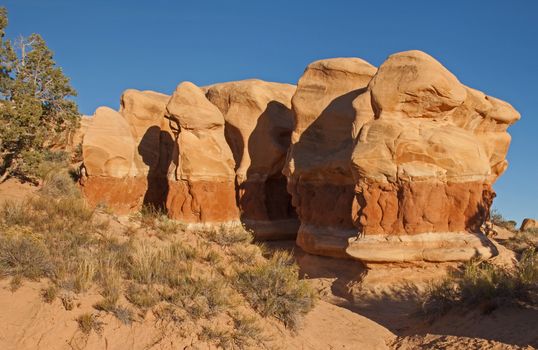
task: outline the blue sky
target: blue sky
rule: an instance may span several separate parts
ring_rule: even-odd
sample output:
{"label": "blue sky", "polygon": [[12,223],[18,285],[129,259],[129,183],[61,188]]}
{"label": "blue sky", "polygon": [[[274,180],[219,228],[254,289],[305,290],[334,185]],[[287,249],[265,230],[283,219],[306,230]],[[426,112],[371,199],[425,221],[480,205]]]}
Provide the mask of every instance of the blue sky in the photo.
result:
{"label": "blue sky", "polygon": [[271,81],[295,83],[308,63],[321,58],[355,56],[379,66],[390,53],[419,48],[437,58],[465,84],[511,103],[522,115],[522,120],[508,130],[514,138],[509,154],[510,167],[495,185],[498,196],[493,204],[507,217],[520,221],[524,217],[538,217],[538,0],[502,1],[497,0],[481,1],[458,0],[444,1],[312,1],[250,0],[203,1],[35,0],[2,0],[0,4],[8,8],[10,21],[8,36],[27,35],[33,32],[42,34],[79,94],[77,101],[83,114],[91,114],[99,105],[118,106],[121,92],[127,88],[148,89],[170,93],[180,81],[189,80],[199,85],[254,77]]}

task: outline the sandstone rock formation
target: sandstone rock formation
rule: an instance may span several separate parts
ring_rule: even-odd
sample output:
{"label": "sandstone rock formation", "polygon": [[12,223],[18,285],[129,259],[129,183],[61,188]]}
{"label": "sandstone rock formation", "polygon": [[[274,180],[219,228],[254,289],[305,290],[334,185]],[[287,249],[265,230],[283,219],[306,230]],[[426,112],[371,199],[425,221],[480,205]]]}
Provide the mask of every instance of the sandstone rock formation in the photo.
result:
{"label": "sandstone rock formation", "polygon": [[207,99],[204,93],[200,88],[189,82],[184,82],[179,85],[167,105],[167,117],[176,125],[177,141],[179,152],[178,164],[175,176],[169,183],[169,187],[166,206],[171,217],[187,222],[225,222],[239,220],[239,215],[235,199],[235,164],[232,153],[225,139],[224,130],[224,118],[220,110]]}
{"label": "sandstone rock formation", "polygon": [[119,213],[127,213],[140,208],[144,202],[159,207],[163,207],[166,194],[159,184],[166,180],[168,167],[171,162],[174,144],[168,124],[164,117],[168,96],[150,91],[127,90],[122,96],[120,113],[107,107],[101,107],[97,109],[83,137],[83,153],[85,177],[82,182],[82,189],[89,202],[94,205],[101,203],[105,204]]}
{"label": "sandstone rock formation", "polygon": [[257,80],[245,80],[241,81],[217,84],[205,88],[207,98],[221,110],[226,123],[226,139],[231,148],[235,161],[235,167],[238,205],[241,212],[241,221],[254,231],[259,239],[295,238],[298,227],[298,222],[294,209],[291,205],[291,197],[286,190],[286,179],[282,173],[293,127],[293,114],[291,110],[291,99],[295,91],[295,85],[273,83]]}
{"label": "sandstone rock formation", "polygon": [[378,69],[359,58],[339,58],[317,61],[307,67],[297,86],[252,80],[217,84],[202,88],[188,82],[181,83],[171,97],[156,92],[129,90],[123,94],[119,113],[103,106],[97,110],[84,136],[83,149],[85,176],[82,182],[84,192],[91,204],[102,202],[121,213],[137,210],[144,204],[151,204],[166,211],[173,218],[189,223],[221,224],[241,220],[262,239],[294,237],[298,228],[297,244],[310,253],[374,262],[437,261],[465,260],[475,256],[490,257],[496,250],[479,231],[486,220],[494,195],[492,185],[508,166],[505,158],[511,140],[506,128],[519,119],[519,114],[509,104],[467,87],[436,60],[419,50],[393,54]]}
{"label": "sandstone rock formation", "polygon": [[[284,172],[288,178],[288,191],[293,195],[293,204],[296,208],[301,224],[298,237],[298,244],[307,251],[323,255],[346,256],[340,243],[333,245],[329,242],[332,236],[349,231],[345,236],[352,236],[356,230],[352,218],[352,207],[355,183],[351,172],[350,163],[354,142],[351,131],[355,120],[356,112],[352,104],[355,99],[365,92],[368,83],[376,72],[376,68],[361,59],[355,58],[338,58],[318,61],[309,65],[298,83],[296,92],[292,100],[292,107],[295,117],[295,128],[292,134],[292,143],[288,156],[288,161]],[[315,238],[318,234],[324,237],[321,246]]]}
{"label": "sandstone rock formation", "polygon": [[534,219],[529,218],[525,218],[522,223],[520,229],[520,231],[525,231],[533,229],[538,229],[538,221]]}
{"label": "sandstone rock formation", "polygon": [[146,91],[128,90],[123,94],[119,113],[103,106],[97,110],[86,133],[83,143],[84,167],[86,174],[82,182],[84,193],[91,204],[105,203],[120,214],[138,210],[144,204],[150,204],[166,211],[172,218],[193,223],[226,223],[240,219],[255,232],[258,238],[269,239],[295,236],[299,224],[286,189],[286,179],[282,173],[293,123],[290,101],[295,89],[294,85],[262,82],[257,79],[212,85],[203,89],[187,82],[180,84],[172,96]]}
{"label": "sandstone rock formation", "polygon": [[[335,78],[329,73],[322,74],[319,82],[307,85],[313,70],[309,67],[299,82],[293,104],[297,120],[290,153],[288,174],[291,191],[301,219],[298,242],[306,251],[337,256],[347,256],[371,262],[428,260],[437,261],[470,259],[473,255],[492,256],[492,248],[484,238],[475,234],[488,216],[494,194],[491,185],[507,166],[505,158],[511,138],[505,130],[519,118],[519,114],[508,104],[466,87],[437,61],[423,52],[410,51],[392,55],[384,62],[364,89],[357,89],[351,100],[342,106],[345,112],[333,113],[330,126],[318,127],[326,118],[326,109],[331,110],[331,104],[325,101],[323,113],[305,113],[300,106],[314,106],[321,99],[314,95],[299,100],[303,89],[309,93],[317,86],[322,86],[323,96],[330,96],[335,103],[346,96],[346,91],[334,94],[325,86]],[[308,200],[299,188],[308,180],[302,175],[313,164],[320,164],[314,173],[318,186],[309,185]],[[340,70],[335,86],[351,84],[352,78]],[[316,135],[310,139],[329,140],[315,145],[306,135],[312,132]],[[320,161],[320,153],[327,162]]]}

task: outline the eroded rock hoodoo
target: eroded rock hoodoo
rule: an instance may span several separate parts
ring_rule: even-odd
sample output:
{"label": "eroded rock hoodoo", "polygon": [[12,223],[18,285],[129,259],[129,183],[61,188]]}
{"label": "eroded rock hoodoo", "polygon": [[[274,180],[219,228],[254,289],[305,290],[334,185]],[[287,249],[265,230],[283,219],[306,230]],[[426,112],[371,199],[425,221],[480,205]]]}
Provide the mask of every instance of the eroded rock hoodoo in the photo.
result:
{"label": "eroded rock hoodoo", "polygon": [[115,111],[107,107],[101,107],[97,109],[84,135],[82,148],[85,176],[82,180],[82,189],[91,205],[105,204],[119,213],[123,214],[139,209],[144,202],[160,207],[164,207],[166,186],[160,186],[166,180],[168,167],[172,159],[173,136],[164,117],[169,96],[149,91],[128,90],[122,95],[120,112]]}
{"label": "eroded rock hoodoo", "polygon": [[[310,74],[310,66],[299,82],[298,91],[293,100],[298,121],[290,154],[290,169],[300,169],[324,152],[331,154],[314,174],[335,173],[341,177],[317,177],[318,185],[305,190],[311,200],[306,201],[300,190],[294,190],[295,183],[305,181],[290,170],[290,184],[299,213],[307,212],[299,231],[298,244],[308,252],[351,257],[365,261],[377,262],[466,260],[476,255],[487,257],[494,254],[494,249],[478,231],[488,216],[494,193],[491,186],[507,167],[505,158],[510,141],[506,128],[520,118],[519,114],[508,104],[465,86],[438,62],[423,52],[409,51],[390,56],[379,68],[365,89],[356,91],[356,95],[345,106],[345,112],[329,115],[322,113],[314,120],[295,106],[303,82]],[[304,136],[310,129],[301,126],[302,120],[311,126],[319,122],[330,126],[317,128],[317,139],[331,139],[313,146],[302,145]],[[347,128],[348,144],[335,137],[335,125]],[[343,93],[325,102],[321,109],[331,109],[331,104],[347,96]],[[309,107],[320,100],[313,95],[300,102]],[[352,82],[348,74],[340,74],[338,79],[346,81],[334,85],[341,86]],[[331,74],[323,74],[322,81],[331,80]],[[338,172],[334,170],[339,161],[341,165]],[[300,146],[308,151],[298,153]],[[346,114],[347,125],[341,121]],[[347,195],[335,196],[339,191]],[[328,216],[322,214],[330,208]],[[324,117],[330,120],[317,122]],[[328,218],[339,218],[327,222]]]}
{"label": "eroded rock hoodoo", "polygon": [[92,205],[102,203],[121,214],[139,210],[145,204],[164,210],[173,218],[188,223],[222,224],[241,221],[261,239],[294,238],[299,224],[286,187],[286,179],[282,173],[293,127],[293,116],[290,108],[295,86],[254,80],[218,84],[200,88],[189,82],[181,83],[171,97],[149,91],[128,90],[122,95],[120,112],[104,107],[97,109],[83,142],[83,153],[86,176],[82,179],[83,191]]}
{"label": "eroded rock hoodoo", "polygon": [[242,222],[256,233],[257,238],[266,239],[295,238],[299,224],[295,211],[291,204],[291,198],[286,189],[286,178],[282,173],[290,143],[290,136],[293,129],[293,114],[291,110],[291,99],[295,91],[295,85],[273,83],[257,80],[245,80],[241,81],[218,84],[207,87],[207,98],[220,109],[226,122],[225,133],[235,159],[237,196]]}
{"label": "eroded rock hoodoo", "polygon": [[218,224],[241,221],[261,239],[277,239],[297,236],[297,244],[310,253],[375,262],[438,261],[467,260],[474,256],[490,257],[496,252],[480,229],[487,218],[495,194],[491,186],[507,167],[505,158],[511,140],[506,128],[519,119],[519,114],[509,104],[467,87],[431,56],[419,51],[409,51],[391,55],[378,69],[359,58],[339,58],[316,61],[307,67],[297,86],[252,80],[217,84],[200,88],[189,82],[181,83],[171,97],[153,92],[130,90],[123,93],[120,112],[104,107],[98,108],[83,138],[84,169],[83,190],[91,204],[105,203],[121,213],[137,210],[144,204],[151,204],[166,211],[173,218],[190,223]]}

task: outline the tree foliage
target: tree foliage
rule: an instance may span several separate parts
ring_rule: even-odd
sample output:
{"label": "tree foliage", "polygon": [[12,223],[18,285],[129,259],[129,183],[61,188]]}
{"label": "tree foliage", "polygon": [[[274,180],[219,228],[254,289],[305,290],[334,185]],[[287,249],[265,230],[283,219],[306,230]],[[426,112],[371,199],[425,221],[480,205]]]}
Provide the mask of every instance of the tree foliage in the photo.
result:
{"label": "tree foliage", "polygon": [[80,116],[77,105],[70,97],[76,96],[76,91],[71,87],[69,79],[64,74],[61,68],[57,66],[53,58],[53,54],[39,34],[33,34],[26,38],[21,37],[14,43],[4,37],[8,21],[6,8],[0,8],[0,182],[9,176],[15,176],[28,180],[35,180],[38,175],[37,169],[40,163],[54,158],[52,149],[59,149],[66,144],[69,134],[78,127]]}

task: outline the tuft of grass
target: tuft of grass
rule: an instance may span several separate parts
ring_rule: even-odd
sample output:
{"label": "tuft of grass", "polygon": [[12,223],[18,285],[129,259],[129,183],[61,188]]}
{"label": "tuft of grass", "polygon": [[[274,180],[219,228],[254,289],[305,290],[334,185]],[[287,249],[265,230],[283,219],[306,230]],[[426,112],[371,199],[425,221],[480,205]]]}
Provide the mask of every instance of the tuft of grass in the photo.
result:
{"label": "tuft of grass", "polygon": [[88,290],[93,283],[94,277],[96,273],[96,267],[92,257],[84,256],[77,262],[74,270],[73,283],[74,290],[78,293],[84,292]]}
{"label": "tuft of grass", "polygon": [[47,287],[43,289],[41,294],[44,302],[51,304],[49,303],[51,303],[55,300],[58,295],[58,290],[57,286],[51,284]]}
{"label": "tuft of grass", "polygon": [[44,183],[40,190],[41,194],[54,198],[65,197],[79,197],[80,193],[76,187],[75,183],[71,175],[66,171],[59,171],[61,172],[49,173],[45,178]]}
{"label": "tuft of grass", "polygon": [[142,285],[131,283],[128,288],[125,295],[128,301],[142,309],[147,309],[152,307],[156,305],[160,300],[160,296],[157,290],[152,286]]}
{"label": "tuft of grass", "polygon": [[264,317],[272,316],[280,320],[290,329],[295,330],[299,327],[302,317],[313,308],[316,298],[315,293],[307,281],[299,280],[298,275],[298,266],[294,263],[290,254],[284,251],[277,251],[269,260],[255,265],[244,268],[237,273],[236,285],[254,309]]}
{"label": "tuft of grass", "polygon": [[113,311],[114,316],[121,322],[126,325],[130,325],[135,320],[134,315],[132,310],[126,307],[121,306],[117,306]]}
{"label": "tuft of grass", "polygon": [[261,255],[259,250],[256,246],[250,245],[239,245],[231,248],[230,252],[232,257],[235,262],[242,264],[250,264],[256,261]]}
{"label": "tuft of grass", "polygon": [[253,242],[253,234],[240,225],[230,226],[222,225],[217,228],[212,228],[207,230],[203,230],[199,232],[203,237],[213,242],[225,247],[231,246],[239,244],[247,244]]}
{"label": "tuft of grass", "polygon": [[196,278],[190,277],[186,277],[182,283],[178,284],[165,293],[165,299],[172,304],[181,308],[195,320],[202,318],[211,318],[233,306],[234,299],[231,296],[231,291],[225,282],[219,278],[214,278],[208,279],[201,277]]}
{"label": "tuft of grass", "polygon": [[46,276],[51,277],[54,271],[54,266],[49,251],[43,241],[37,236],[23,232],[20,234],[0,236],[0,273],[3,275],[18,275],[35,280]]}
{"label": "tuft of grass", "polygon": [[13,294],[15,292],[22,287],[23,282],[22,277],[21,275],[16,275],[12,277],[10,281],[10,290]]}
{"label": "tuft of grass", "polygon": [[185,277],[191,273],[192,267],[191,261],[195,259],[199,253],[193,248],[188,247],[179,242],[173,242],[169,244],[161,246],[155,246],[144,240],[142,241],[133,241],[127,256],[127,272],[130,278],[139,283],[146,284],[151,284],[158,283],[173,286],[182,283]]}
{"label": "tuft of grass", "polygon": [[422,308],[423,314],[431,316],[439,316],[456,307],[470,307],[478,305],[486,313],[490,312],[502,305],[516,305],[524,303],[538,304],[538,300],[535,299],[538,291],[538,254],[533,248],[523,253],[522,257],[518,262],[515,269],[508,269],[494,265],[485,261],[471,261],[465,264],[460,272],[453,275],[440,283],[431,285],[426,292]]}
{"label": "tuft of grass", "polygon": [[97,334],[102,334],[104,322],[100,321],[97,315],[90,313],[85,313],[81,315],[76,319],[79,326],[79,328],[84,334],[89,335],[93,329]]}
{"label": "tuft of grass", "polygon": [[214,343],[218,348],[225,349],[233,349],[233,340],[232,333],[230,330],[222,328],[217,325],[202,325],[202,331],[199,338],[203,341]]}
{"label": "tuft of grass", "polygon": [[258,323],[255,317],[249,316],[244,315],[239,313],[232,314],[233,320],[234,330],[232,334],[232,342],[235,347],[240,349],[247,348],[255,345],[262,344],[267,340],[263,333],[263,329]]}
{"label": "tuft of grass", "polygon": [[157,233],[157,237],[161,239],[165,239],[172,235],[185,231],[186,227],[183,223],[170,219],[165,216],[161,216],[158,220],[157,219],[155,224]]}
{"label": "tuft of grass", "polygon": [[236,313],[232,315],[233,321],[233,329],[225,328],[216,324],[203,326],[200,336],[201,340],[214,343],[218,347],[224,349],[243,349],[252,348],[263,343],[263,342],[267,340],[263,335],[263,330],[258,324],[255,318]]}

